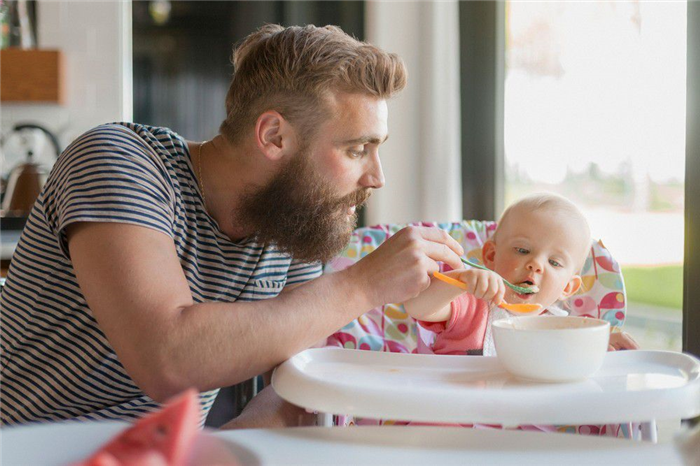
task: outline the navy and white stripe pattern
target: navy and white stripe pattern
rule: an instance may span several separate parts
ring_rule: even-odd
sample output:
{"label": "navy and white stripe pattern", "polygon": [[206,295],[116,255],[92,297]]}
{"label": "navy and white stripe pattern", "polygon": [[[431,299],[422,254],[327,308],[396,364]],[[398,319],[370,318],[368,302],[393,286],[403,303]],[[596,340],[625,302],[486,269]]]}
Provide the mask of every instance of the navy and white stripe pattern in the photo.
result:
{"label": "navy and white stripe pattern", "polygon": [[[132,419],[158,408],[158,404],[144,394],[129,377],[93,316],[79,288],[68,253],[66,227],[74,222],[119,222],[150,228],[171,236],[195,302],[218,301],[230,302],[259,300],[274,297],[287,285],[305,282],[322,274],[320,264],[301,263],[269,246],[264,247],[252,241],[233,242],[225,236],[204,209],[186,142],[178,135],[167,129],[128,123],[116,123],[98,127],[79,137],[59,157],[32,212],[18,244],[0,300],[2,325],[0,365],[2,385],[1,421],[3,425],[66,419]],[[214,400],[217,390],[201,394],[205,415]]]}

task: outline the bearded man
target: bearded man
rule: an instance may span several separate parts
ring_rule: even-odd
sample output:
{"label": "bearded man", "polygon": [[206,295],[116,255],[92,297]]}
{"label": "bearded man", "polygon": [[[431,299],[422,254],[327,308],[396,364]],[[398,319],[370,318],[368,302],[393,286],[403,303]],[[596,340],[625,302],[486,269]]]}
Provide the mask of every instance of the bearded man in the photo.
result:
{"label": "bearded man", "polygon": [[[24,230],[12,261],[2,299],[2,424],[69,419],[130,419],[157,408],[162,401],[190,386],[200,390],[205,415],[220,387],[232,385],[267,371],[378,305],[410,299],[427,287],[438,260],[459,268],[462,247],[438,229],[409,228],[395,235],[374,252],[343,272],[321,277],[321,264],[345,246],[356,223],[356,209],[385,182],[377,149],[388,137],[386,100],[406,86],[406,72],[399,57],[353,39],[337,28],[267,26],[252,34],[234,52],[234,73],[226,102],[227,116],[215,138],[204,142],[187,141],[169,129],[124,122],[100,126],[79,137],[60,156]],[[250,425],[285,425],[295,423],[301,410],[283,403],[266,387],[241,417]]]}

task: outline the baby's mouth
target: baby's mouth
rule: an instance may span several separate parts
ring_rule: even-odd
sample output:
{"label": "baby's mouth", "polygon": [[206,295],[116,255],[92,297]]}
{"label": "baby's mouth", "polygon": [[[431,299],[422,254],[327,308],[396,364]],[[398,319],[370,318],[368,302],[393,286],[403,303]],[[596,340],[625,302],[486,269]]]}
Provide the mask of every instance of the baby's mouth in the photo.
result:
{"label": "baby's mouth", "polygon": [[539,292],[539,288],[538,286],[534,284],[534,282],[528,279],[519,283],[518,286],[532,290],[532,293],[515,293],[521,298],[526,299],[531,297],[538,292]]}

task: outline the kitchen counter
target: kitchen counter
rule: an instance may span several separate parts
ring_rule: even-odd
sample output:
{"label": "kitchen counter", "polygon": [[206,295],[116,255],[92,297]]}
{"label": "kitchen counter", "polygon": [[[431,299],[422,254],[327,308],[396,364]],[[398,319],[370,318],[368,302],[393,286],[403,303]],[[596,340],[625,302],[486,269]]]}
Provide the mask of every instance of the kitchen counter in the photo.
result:
{"label": "kitchen counter", "polygon": [[3,231],[0,235],[0,260],[4,261],[8,261],[10,260],[19,240],[21,234],[21,230],[12,230],[8,231]]}

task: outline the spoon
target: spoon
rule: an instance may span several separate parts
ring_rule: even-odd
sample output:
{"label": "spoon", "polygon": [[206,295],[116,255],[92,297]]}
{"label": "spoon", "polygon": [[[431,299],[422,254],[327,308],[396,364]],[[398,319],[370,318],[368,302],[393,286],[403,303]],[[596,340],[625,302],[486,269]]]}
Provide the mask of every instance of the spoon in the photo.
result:
{"label": "spoon", "polygon": [[[523,314],[528,314],[540,310],[542,305],[534,303],[511,304],[504,301],[501,301],[498,306],[511,312]],[[438,272],[434,272],[432,276],[444,282],[462,289],[467,290],[466,284],[460,281]]]}
{"label": "spoon", "polygon": [[[501,277],[506,285],[515,291],[522,294],[532,294],[538,292],[539,290],[538,286],[527,287],[523,287],[515,285],[507,281],[505,278]],[[486,267],[467,260],[461,257],[462,262],[473,267],[484,270],[492,271]]]}

